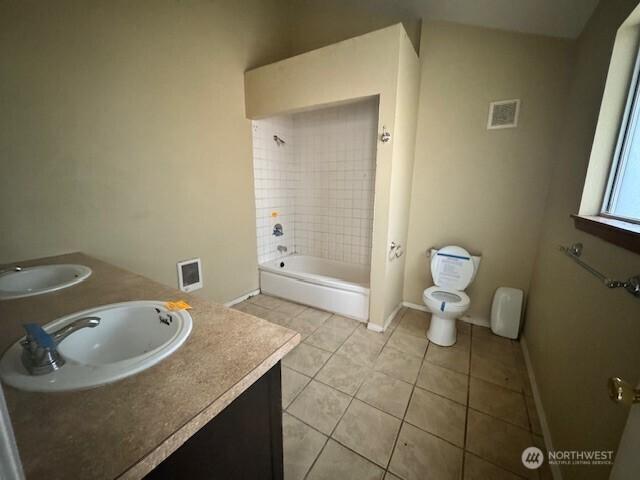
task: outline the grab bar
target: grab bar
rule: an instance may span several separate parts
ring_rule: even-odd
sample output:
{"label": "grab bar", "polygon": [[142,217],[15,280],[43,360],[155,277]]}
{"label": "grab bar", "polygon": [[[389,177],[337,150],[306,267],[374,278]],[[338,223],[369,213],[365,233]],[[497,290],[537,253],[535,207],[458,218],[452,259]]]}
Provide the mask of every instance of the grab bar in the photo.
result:
{"label": "grab bar", "polygon": [[640,275],[633,276],[625,281],[613,280],[585,262],[580,258],[583,250],[583,245],[580,243],[573,243],[570,247],[560,246],[560,250],[566,255],[574,260],[579,265],[600,280],[607,288],[623,288],[636,297],[640,298]]}

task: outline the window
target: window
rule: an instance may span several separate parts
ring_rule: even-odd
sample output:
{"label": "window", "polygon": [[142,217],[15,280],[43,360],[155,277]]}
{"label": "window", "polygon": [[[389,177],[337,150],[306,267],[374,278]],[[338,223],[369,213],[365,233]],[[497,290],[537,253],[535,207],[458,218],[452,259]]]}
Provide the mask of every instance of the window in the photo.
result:
{"label": "window", "polygon": [[635,223],[640,223],[640,115],[639,60],[636,58],[636,65],[624,115],[622,121],[618,142],[609,177],[601,215]]}

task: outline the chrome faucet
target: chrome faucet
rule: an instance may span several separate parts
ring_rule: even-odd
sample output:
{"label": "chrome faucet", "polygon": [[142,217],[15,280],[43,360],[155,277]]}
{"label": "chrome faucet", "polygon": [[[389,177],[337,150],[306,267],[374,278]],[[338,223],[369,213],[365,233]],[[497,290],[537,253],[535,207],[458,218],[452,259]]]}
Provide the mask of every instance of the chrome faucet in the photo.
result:
{"label": "chrome faucet", "polygon": [[288,249],[287,248],[286,246],[282,245],[278,245],[277,247],[277,251],[280,253],[286,253]]}
{"label": "chrome faucet", "polygon": [[84,328],[94,328],[100,324],[100,317],[88,316],[76,320],[56,331],[50,334],[44,330],[41,326],[33,323],[26,324],[22,325],[28,335],[20,343],[23,348],[22,359],[22,363],[31,375],[41,375],[49,373],[59,369],[65,364],[65,360],[60,354],[57,349],[58,345],[66,338],[73,333]]}

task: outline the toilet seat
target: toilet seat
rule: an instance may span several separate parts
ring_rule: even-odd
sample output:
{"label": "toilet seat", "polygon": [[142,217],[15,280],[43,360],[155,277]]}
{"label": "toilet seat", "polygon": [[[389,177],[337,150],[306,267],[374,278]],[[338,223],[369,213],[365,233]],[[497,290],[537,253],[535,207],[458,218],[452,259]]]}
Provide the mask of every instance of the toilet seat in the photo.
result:
{"label": "toilet seat", "polygon": [[425,303],[428,301],[439,304],[439,310],[443,311],[446,310],[467,308],[470,304],[470,300],[468,296],[465,292],[449,288],[445,288],[438,286],[433,286],[426,289],[423,294],[423,300]]}

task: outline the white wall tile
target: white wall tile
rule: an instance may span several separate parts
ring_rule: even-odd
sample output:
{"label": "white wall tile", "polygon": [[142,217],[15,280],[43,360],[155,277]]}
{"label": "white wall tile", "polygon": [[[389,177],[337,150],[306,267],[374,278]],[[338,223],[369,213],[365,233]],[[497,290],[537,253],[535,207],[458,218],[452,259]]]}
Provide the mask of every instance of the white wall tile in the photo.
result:
{"label": "white wall tile", "polygon": [[[292,252],[351,263],[370,264],[378,113],[378,101],[375,99],[341,106],[306,112],[285,117],[277,117],[253,122],[254,169],[256,196],[258,255],[260,263],[279,257],[276,245],[285,245]],[[285,235],[277,238],[272,235],[273,226],[277,221],[283,225]],[[278,147],[273,139],[274,133],[285,139],[286,145]],[[278,212],[277,220],[271,217],[272,212]]]}

